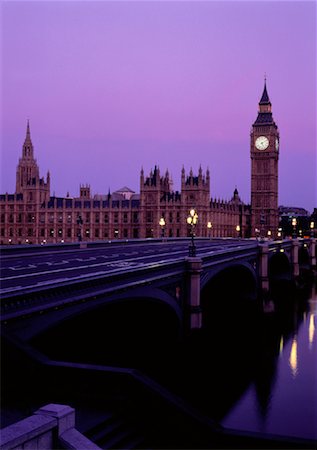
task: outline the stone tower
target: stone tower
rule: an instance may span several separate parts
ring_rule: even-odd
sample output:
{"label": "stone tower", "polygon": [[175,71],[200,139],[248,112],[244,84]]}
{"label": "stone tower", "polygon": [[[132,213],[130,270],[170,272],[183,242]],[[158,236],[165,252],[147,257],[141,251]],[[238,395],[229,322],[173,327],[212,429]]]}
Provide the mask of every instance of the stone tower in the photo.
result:
{"label": "stone tower", "polygon": [[141,170],[140,183],[140,214],[141,222],[144,226],[140,229],[140,238],[147,238],[160,235],[159,225],[159,221],[163,213],[161,206],[161,201],[165,195],[172,192],[172,181],[167,170],[165,175],[161,176],[159,167],[155,165],[154,170],[151,170],[149,177],[144,177],[144,173],[143,169]]}
{"label": "stone tower", "polygon": [[195,176],[192,169],[190,169],[189,175],[185,177],[185,168],[182,169],[181,180],[181,196],[182,206],[185,213],[184,222],[185,223],[190,210],[194,208],[198,214],[198,223],[196,227],[196,234],[202,236],[206,236],[207,224],[211,219],[209,214],[210,204],[210,174],[209,169],[206,170],[206,174],[204,174],[200,165],[198,173],[198,176]]}
{"label": "stone tower", "polygon": [[26,135],[22,150],[22,158],[19,159],[16,175],[16,194],[23,194],[23,197],[26,202],[36,205],[41,205],[44,201],[48,201],[50,196],[50,176],[48,171],[46,183],[43,178],[40,178],[39,173],[39,168],[34,157],[34,151],[30,131],[29,121],[28,120],[27,125]]}
{"label": "stone tower", "polygon": [[265,80],[263,93],[259,103],[259,109],[257,119],[252,125],[250,145],[251,161],[251,212],[252,216],[251,225],[251,236],[260,235],[265,238],[270,235],[274,238],[277,234],[278,224],[278,170],[279,148],[279,133],[278,128],[273,119],[270,100],[268,94]]}

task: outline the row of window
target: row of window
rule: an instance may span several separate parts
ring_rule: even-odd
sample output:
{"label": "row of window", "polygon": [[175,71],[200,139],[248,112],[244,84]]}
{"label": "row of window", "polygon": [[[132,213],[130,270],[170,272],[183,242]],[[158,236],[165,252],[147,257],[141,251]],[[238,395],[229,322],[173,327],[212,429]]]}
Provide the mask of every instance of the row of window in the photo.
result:
{"label": "row of window", "polygon": [[[73,219],[77,221],[81,221],[84,223],[89,223],[93,220],[90,213],[84,213],[82,217],[79,213],[74,217],[70,214],[66,214],[66,218],[61,214],[53,215],[55,214],[48,214],[46,218],[45,213],[40,213],[39,218],[40,223],[45,223],[46,221],[49,223],[59,222],[62,223],[72,223]],[[35,223],[35,213],[29,213],[26,215],[19,213],[15,215],[11,213],[7,215],[7,219],[8,223],[20,223],[24,222],[24,218],[27,223]],[[99,213],[94,213],[94,223],[101,223],[103,219],[103,223],[109,223],[111,215],[107,213],[103,215]],[[132,223],[139,223],[139,216],[138,212],[133,212],[131,217]],[[124,213],[121,215],[121,219],[123,223],[129,223],[130,217],[129,213]],[[113,213],[113,223],[119,223],[120,217],[119,213]],[[4,212],[0,216],[0,222],[5,224],[6,220]]]}
{"label": "row of window", "polygon": [[51,198],[47,203],[47,208],[62,208],[71,209],[73,208],[78,209],[85,208],[83,209],[104,208],[110,208],[108,207],[117,208],[139,208],[140,204],[139,200],[115,200],[111,201],[107,200],[80,200],[57,198]]}
{"label": "row of window", "polygon": [[[112,237],[117,238],[129,238],[129,228],[123,228],[122,232],[122,236],[119,236],[119,230],[114,229],[111,237],[111,232],[107,229],[103,230],[96,228],[93,233],[90,229],[83,230],[83,231],[79,228],[75,230],[73,235],[72,228],[67,228],[64,234],[62,228],[57,229],[56,231],[52,228],[48,230],[47,235],[45,227],[39,230],[39,234],[41,238],[53,238],[57,237],[61,239],[64,238],[72,238],[76,237],[89,238],[93,237],[96,238],[108,238]],[[26,237],[36,237],[36,232],[34,228],[28,228],[26,231]],[[136,228],[132,230],[132,238],[139,238],[139,230]],[[18,227],[16,236],[23,237],[23,229]],[[12,239],[14,236],[14,229],[10,227],[8,235]],[[0,233],[1,237],[5,237],[5,228],[1,228]]]}

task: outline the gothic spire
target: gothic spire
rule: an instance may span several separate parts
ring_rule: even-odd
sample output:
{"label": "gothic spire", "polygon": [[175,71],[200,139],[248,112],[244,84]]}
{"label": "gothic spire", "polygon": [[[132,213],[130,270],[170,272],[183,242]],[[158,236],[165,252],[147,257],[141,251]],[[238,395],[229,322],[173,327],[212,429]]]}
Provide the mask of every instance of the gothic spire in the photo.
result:
{"label": "gothic spire", "polygon": [[31,143],[31,138],[30,129],[29,118],[27,121],[27,126],[26,133],[25,142],[27,143]]}
{"label": "gothic spire", "polygon": [[264,84],[264,88],[262,96],[259,103],[260,105],[263,104],[270,104],[270,100],[267,92],[266,82],[266,78],[265,77]]}
{"label": "gothic spire", "polygon": [[23,157],[29,158],[33,159],[33,145],[31,140],[30,127],[29,120],[28,118],[27,123],[26,135],[25,140],[23,146]]}

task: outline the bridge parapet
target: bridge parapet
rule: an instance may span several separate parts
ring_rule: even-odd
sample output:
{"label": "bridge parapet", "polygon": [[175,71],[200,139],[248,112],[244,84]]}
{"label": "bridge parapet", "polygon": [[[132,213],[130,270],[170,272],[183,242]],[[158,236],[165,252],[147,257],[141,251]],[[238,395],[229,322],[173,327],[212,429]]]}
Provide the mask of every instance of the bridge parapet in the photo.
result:
{"label": "bridge parapet", "polygon": [[1,450],[27,449],[42,450],[50,450],[56,448],[61,448],[96,450],[101,449],[75,429],[75,410],[69,406],[54,404],[49,404],[36,411],[34,415],[9,426],[1,430]]}

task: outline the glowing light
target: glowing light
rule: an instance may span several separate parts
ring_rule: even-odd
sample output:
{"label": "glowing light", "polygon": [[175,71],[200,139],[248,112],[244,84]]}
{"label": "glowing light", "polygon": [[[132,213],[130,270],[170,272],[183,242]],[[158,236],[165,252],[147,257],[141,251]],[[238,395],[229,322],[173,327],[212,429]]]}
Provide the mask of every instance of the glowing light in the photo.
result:
{"label": "glowing light", "polygon": [[311,348],[314,340],[315,331],[316,331],[314,320],[315,315],[313,314],[310,315],[309,326],[309,348]]}
{"label": "glowing light", "polygon": [[284,345],[284,340],[282,335],[280,339],[279,352],[280,356],[282,356]]}
{"label": "glowing light", "polygon": [[159,225],[162,227],[165,226],[165,221],[163,217],[161,217],[159,221]]}
{"label": "glowing light", "polygon": [[191,225],[196,225],[198,221],[198,215],[195,209],[192,208],[189,212],[189,216],[187,218],[187,223]]}
{"label": "glowing light", "polygon": [[291,350],[289,358],[289,363],[293,377],[295,378],[298,374],[298,364],[297,345],[297,339],[296,335],[293,339],[292,343]]}

